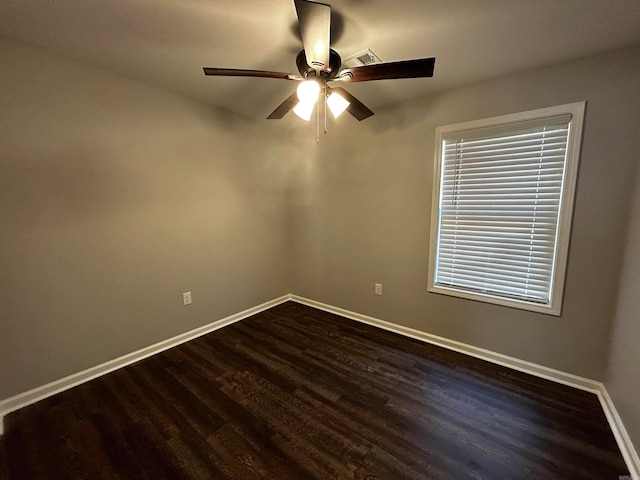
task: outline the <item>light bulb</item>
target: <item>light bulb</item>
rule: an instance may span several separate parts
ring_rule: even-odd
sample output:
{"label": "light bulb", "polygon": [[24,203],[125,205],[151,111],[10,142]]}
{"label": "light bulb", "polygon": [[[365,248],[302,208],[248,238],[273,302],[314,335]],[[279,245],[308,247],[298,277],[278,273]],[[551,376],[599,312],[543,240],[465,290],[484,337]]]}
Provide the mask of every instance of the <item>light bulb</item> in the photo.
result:
{"label": "light bulb", "polygon": [[308,80],[300,83],[297,89],[297,95],[301,103],[310,103],[312,106],[317,101],[320,89],[318,82],[312,80]]}
{"label": "light bulb", "polygon": [[351,103],[342,97],[342,96],[335,92],[332,92],[330,96],[327,99],[327,104],[332,113],[335,118],[338,118],[341,113],[343,113],[350,104]]}
{"label": "light bulb", "polygon": [[306,121],[310,121],[311,116],[315,106],[315,102],[310,102],[300,101],[293,110],[293,111],[297,116]]}

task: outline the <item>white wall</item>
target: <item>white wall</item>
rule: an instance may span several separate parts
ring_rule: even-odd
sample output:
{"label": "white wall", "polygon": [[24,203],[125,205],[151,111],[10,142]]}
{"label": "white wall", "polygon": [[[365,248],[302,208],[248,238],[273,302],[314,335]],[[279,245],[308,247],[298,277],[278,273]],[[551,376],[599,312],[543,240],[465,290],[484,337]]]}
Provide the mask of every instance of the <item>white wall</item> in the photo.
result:
{"label": "white wall", "polygon": [[[292,160],[290,151],[284,155],[275,129],[209,108],[147,85],[9,40],[0,40],[0,350],[0,400],[109,360],[290,292],[287,166]],[[183,308],[180,293],[191,290],[194,304]]]}

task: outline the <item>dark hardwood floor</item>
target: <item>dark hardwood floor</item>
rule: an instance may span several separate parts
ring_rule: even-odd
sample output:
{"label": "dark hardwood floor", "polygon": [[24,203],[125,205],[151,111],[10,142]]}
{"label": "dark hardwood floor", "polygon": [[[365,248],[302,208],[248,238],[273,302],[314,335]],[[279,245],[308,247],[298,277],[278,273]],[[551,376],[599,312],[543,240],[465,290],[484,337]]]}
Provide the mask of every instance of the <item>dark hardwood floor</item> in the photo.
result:
{"label": "dark hardwood floor", "polygon": [[317,479],[572,479],[617,479],[628,472],[596,396],[397,335],[298,304],[290,302],[14,412],[5,418],[4,453],[0,453],[0,473],[10,479],[263,479],[286,480]]}

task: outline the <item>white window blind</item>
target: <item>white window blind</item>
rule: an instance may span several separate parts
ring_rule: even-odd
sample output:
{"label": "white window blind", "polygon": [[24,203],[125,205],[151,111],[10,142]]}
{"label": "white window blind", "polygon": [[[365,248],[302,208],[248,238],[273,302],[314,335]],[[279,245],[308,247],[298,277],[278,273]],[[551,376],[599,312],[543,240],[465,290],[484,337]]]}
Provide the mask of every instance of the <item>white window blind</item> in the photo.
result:
{"label": "white window blind", "polygon": [[433,279],[433,286],[541,305],[550,305],[554,288],[554,277],[569,145],[572,114],[562,114],[473,129],[448,132],[441,135],[440,157],[439,200]]}

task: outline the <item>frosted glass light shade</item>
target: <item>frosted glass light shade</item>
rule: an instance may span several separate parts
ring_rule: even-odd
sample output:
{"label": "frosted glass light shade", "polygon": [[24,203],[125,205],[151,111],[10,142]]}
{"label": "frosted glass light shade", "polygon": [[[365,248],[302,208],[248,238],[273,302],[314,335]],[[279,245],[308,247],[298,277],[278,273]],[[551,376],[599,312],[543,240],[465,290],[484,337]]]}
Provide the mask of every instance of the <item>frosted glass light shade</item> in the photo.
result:
{"label": "frosted glass light shade", "polygon": [[316,81],[308,80],[300,83],[297,89],[297,95],[301,103],[310,103],[312,106],[317,101],[320,90],[320,85]]}
{"label": "frosted glass light shade", "polygon": [[332,113],[335,118],[338,118],[346,109],[351,103],[342,97],[342,96],[335,92],[332,92],[330,96],[327,99],[327,104]]}
{"label": "frosted glass light shade", "polygon": [[315,102],[308,102],[300,101],[293,110],[293,111],[297,116],[306,121],[310,121],[311,116],[315,106]]}

